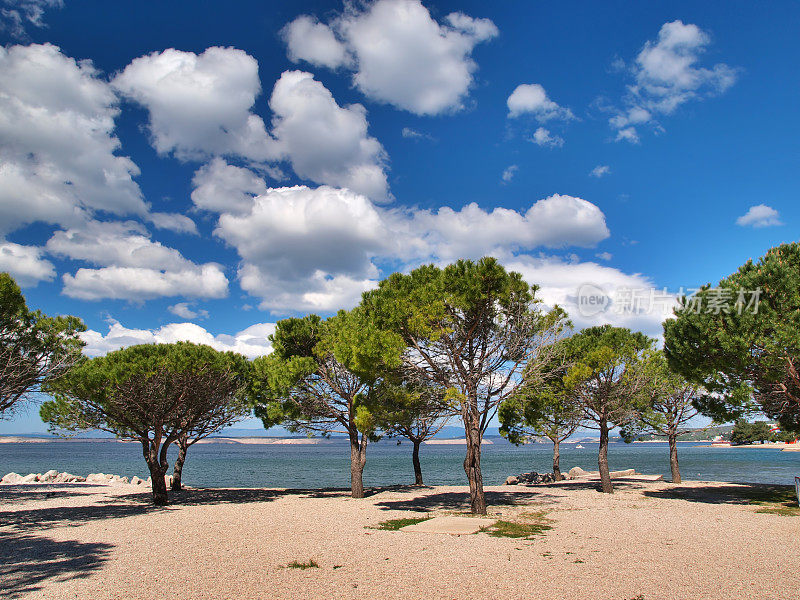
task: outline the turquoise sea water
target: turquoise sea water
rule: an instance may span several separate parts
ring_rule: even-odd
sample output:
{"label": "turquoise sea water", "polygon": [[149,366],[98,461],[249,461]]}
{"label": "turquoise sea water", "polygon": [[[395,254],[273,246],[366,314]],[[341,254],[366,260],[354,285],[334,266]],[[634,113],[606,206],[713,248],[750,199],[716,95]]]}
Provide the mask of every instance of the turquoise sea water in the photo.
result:
{"label": "turquoise sea water", "polygon": [[[349,446],[346,440],[330,439],[311,445],[267,444],[254,445],[213,443],[195,445],[190,450],[184,469],[184,482],[199,487],[281,487],[304,488],[345,487],[349,485]],[[58,442],[0,444],[0,475],[11,471],[24,474],[55,469],[81,475],[98,472],[147,477],[147,471],[139,444],[104,441],[66,441]],[[683,479],[791,484],[795,475],[800,475],[800,453],[766,449],[701,447],[697,444],[683,443],[678,450]],[[541,443],[517,447],[495,437],[492,445],[483,445],[482,462],[485,485],[502,484],[508,475],[529,471],[548,472],[552,463],[552,445]],[[386,440],[369,445],[364,478],[367,486],[380,486],[413,482],[410,444]],[[609,461],[612,469],[634,468],[641,473],[669,476],[668,445],[660,443],[636,444],[611,443],[609,450]],[[429,484],[465,484],[463,467],[464,445],[422,445],[421,458],[425,482]],[[570,445],[562,445],[561,458],[562,471],[577,466],[590,470],[597,470],[597,444],[583,442],[583,450]]]}

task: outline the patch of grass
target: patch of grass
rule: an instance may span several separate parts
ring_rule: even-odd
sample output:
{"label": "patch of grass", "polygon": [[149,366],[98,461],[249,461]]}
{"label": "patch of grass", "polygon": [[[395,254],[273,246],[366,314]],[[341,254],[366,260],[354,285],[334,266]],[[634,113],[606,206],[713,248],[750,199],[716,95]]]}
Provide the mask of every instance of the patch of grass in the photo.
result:
{"label": "patch of grass", "polygon": [[374,529],[392,531],[398,530],[405,526],[417,524],[428,520],[433,517],[427,516],[425,517],[418,517],[406,518],[392,519],[381,522],[368,528]]}
{"label": "patch of grass", "polygon": [[775,487],[761,490],[755,490],[751,493],[747,494],[749,503],[760,507],[756,512],[760,513],[775,514],[785,516],[800,516],[800,507],[798,504],[795,489],[792,487]]}
{"label": "patch of grass", "polygon": [[296,560],[288,564],[286,568],[299,569],[303,570],[311,568],[319,568],[319,564],[313,559],[311,559],[307,562],[300,562]]}
{"label": "patch of grass", "polygon": [[505,537],[512,538],[533,539],[538,536],[544,535],[546,531],[551,529],[551,520],[546,518],[546,511],[540,511],[536,512],[521,513],[515,521],[498,520],[491,526],[482,527],[481,531],[493,537]]}

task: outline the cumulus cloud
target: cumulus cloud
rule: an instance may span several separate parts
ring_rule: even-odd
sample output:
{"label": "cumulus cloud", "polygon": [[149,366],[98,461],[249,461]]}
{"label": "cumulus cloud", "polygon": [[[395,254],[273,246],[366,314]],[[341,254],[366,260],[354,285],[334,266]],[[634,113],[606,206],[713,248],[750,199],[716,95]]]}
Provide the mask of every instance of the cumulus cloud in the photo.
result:
{"label": "cumulus cloud", "polygon": [[335,69],[351,62],[347,48],[344,43],[338,40],[330,27],[317,21],[314,17],[302,15],[284,27],[280,33],[287,46],[289,59],[293,62],[305,61],[313,65]]}
{"label": "cumulus cloud", "polygon": [[343,107],[338,105],[329,90],[309,73],[298,71],[286,71],[276,83],[269,102],[274,115],[272,124],[273,134],[282,154],[287,157],[298,176],[315,182],[347,188],[379,201],[388,199],[388,186],[385,171],[386,153],[377,139],[368,135],[368,125],[365,109],[359,104]]}
{"label": "cumulus cloud", "polygon": [[365,197],[346,190],[324,186],[314,189],[298,186],[289,188],[270,189],[267,193],[254,199],[251,213],[239,215],[225,213],[221,215],[215,234],[237,249],[243,261],[239,274],[241,288],[264,300],[263,308],[330,310],[338,308],[337,302],[350,301],[370,285],[369,280],[377,278],[378,271],[371,261],[372,257],[388,250],[389,232],[376,207]]}
{"label": "cumulus cloud", "polygon": [[63,275],[64,288],[63,293],[70,297],[86,300],[116,299],[134,301],[143,301],[156,298],[180,296],[187,297],[221,298],[228,295],[228,282],[220,265],[209,263],[202,265],[196,265],[180,271],[161,271],[154,269],[115,266],[96,269],[80,268],[74,275],[68,274]]}
{"label": "cumulus cloud", "polygon": [[353,84],[368,97],[420,115],[436,115],[461,109],[472,85],[477,66],[471,56],[476,45],[499,35],[496,26],[489,19],[477,19],[461,13],[451,13],[445,17],[445,23],[437,22],[419,0],[379,0],[361,9],[352,4],[347,6],[344,12],[325,25],[306,15],[298,17],[283,30],[290,60],[304,60],[314,65],[335,68],[346,66],[353,68]]}
{"label": "cumulus cloud", "polygon": [[221,351],[235,351],[251,359],[271,353],[272,348],[268,338],[275,330],[275,323],[261,323],[255,324],[233,335],[224,334],[214,335],[202,327],[192,323],[171,323],[156,329],[131,329],[112,319],[106,334],[91,329],[79,335],[86,344],[82,352],[90,357],[101,356],[118,349],[140,344],[169,343],[184,341],[207,345]]}
{"label": "cumulus cloud", "polygon": [[0,9],[0,31],[5,30],[14,38],[23,39],[27,37],[26,27],[31,26],[38,28],[46,27],[43,21],[44,11],[51,8],[61,8],[64,0],[3,0]]}
{"label": "cumulus cloud", "polygon": [[596,178],[600,178],[611,173],[611,168],[607,165],[598,165],[590,171],[590,175]]}
{"label": "cumulus cloud", "polygon": [[656,121],[659,116],[672,114],[678,107],[691,100],[721,94],[736,82],[737,70],[723,63],[719,63],[709,68],[699,66],[698,62],[710,43],[710,36],[694,24],[685,24],[679,20],[663,24],[656,40],[647,42],[636,58],[629,70],[635,81],[628,86],[628,93],[623,100],[624,108],[617,111],[610,121],[611,126],[617,131],[616,139],[636,143],[640,140],[636,127],[645,124],[657,125]]}
{"label": "cumulus cloud", "polygon": [[203,319],[210,317],[208,311],[201,309],[194,310],[192,307],[195,303],[181,302],[168,307],[168,311],[177,316],[189,320],[198,318]]}
{"label": "cumulus cloud", "polygon": [[[347,187],[379,201],[390,198],[385,170],[387,157],[381,144],[368,134],[366,111],[361,105],[339,106],[328,89],[310,74],[300,71],[285,71],[275,84],[269,102],[272,113],[270,133],[262,118],[253,112],[255,102],[261,91],[257,61],[245,52],[234,48],[211,47],[201,54],[170,49],[134,59],[113,81],[114,88],[148,109],[152,145],[162,154],[172,153],[181,160],[211,160],[210,169],[221,168],[221,157],[241,158],[265,167],[287,161],[299,177],[316,183]],[[235,176],[232,166],[228,171],[230,176]]]}
{"label": "cumulus cloud", "polygon": [[569,120],[575,118],[570,109],[560,106],[549,98],[544,88],[539,84],[522,84],[517,86],[507,100],[507,105],[509,110],[508,117],[516,118],[529,113],[539,121],[544,122],[551,120]]}
{"label": "cumulus cloud", "polygon": [[191,198],[195,206],[200,209],[222,213],[240,214],[249,212],[254,197],[266,193],[267,185],[263,179],[248,169],[231,165],[222,159],[216,158],[209,163],[200,168],[194,175],[192,182],[194,188],[191,194]]}
{"label": "cumulus cloud", "polygon": [[8,272],[20,286],[35,286],[41,281],[49,281],[55,277],[55,269],[52,263],[42,257],[43,253],[42,249],[34,246],[27,246],[9,242],[0,241],[0,272]]}
{"label": "cumulus cloud", "polygon": [[[609,236],[603,213],[594,205],[580,198],[557,195],[535,202],[524,212],[501,208],[487,211],[472,203],[459,209],[445,207],[435,210],[380,207],[364,196],[343,188],[295,186],[267,189],[265,193],[250,198],[250,210],[241,210],[245,199],[229,211],[221,210],[215,234],[236,250],[242,260],[238,272],[240,287],[262,300],[262,309],[294,312],[304,310],[327,311],[355,304],[363,291],[375,286],[385,264],[409,267],[430,260],[450,260],[461,257],[476,258],[503,248],[521,251],[542,247],[592,246]],[[210,180],[203,179],[207,188],[202,197],[205,206],[221,206],[208,191],[215,188]],[[225,169],[218,172],[227,181]]]}
{"label": "cumulus cloud", "polygon": [[218,298],[227,296],[228,282],[221,266],[214,263],[199,265],[183,257],[179,251],[152,240],[141,225],[131,222],[122,223],[90,221],[81,227],[55,232],[45,247],[49,253],[74,260],[86,262],[101,267],[96,269],[81,268],[73,275],[63,275],[64,295],[87,300],[98,300],[106,298],[139,301],[160,297],[178,296]]}
{"label": "cumulus cloud", "polygon": [[543,147],[561,147],[564,143],[564,139],[557,135],[552,134],[549,130],[543,127],[536,128],[536,130],[530,140],[536,144]]}
{"label": "cumulus cloud", "polygon": [[146,216],[148,209],[133,178],[139,174],[139,169],[129,158],[116,155],[121,142],[113,135],[115,119],[119,111],[113,91],[88,60],[78,61],[64,55],[56,46],[46,44],[0,48],[0,164],[0,235],[37,221],[68,226],[81,222],[98,210],[114,214]]}
{"label": "cumulus cloud", "polygon": [[245,52],[234,48],[211,47],[200,54],[170,49],[136,58],[111,82],[119,92],[147,108],[149,112],[149,127],[154,147],[161,154],[174,153],[179,159],[200,159],[218,155],[238,155],[252,160],[263,161],[276,158],[274,143],[268,135],[263,120],[251,111],[261,90],[257,61]]}
{"label": "cumulus cloud", "polygon": [[585,200],[565,195],[554,195],[536,202],[524,213],[500,207],[487,211],[472,202],[459,210],[443,207],[435,211],[419,210],[406,212],[398,219],[398,212],[391,213],[389,221],[396,232],[394,239],[398,241],[397,255],[414,261],[435,260],[448,262],[460,258],[478,258],[484,255],[531,250],[540,247],[561,248],[571,246],[592,247],[610,235],[602,211],[595,205]]}
{"label": "cumulus cloud", "polygon": [[755,228],[759,228],[784,225],[780,220],[779,212],[773,208],[763,204],[758,205],[751,206],[745,215],[738,217],[736,221],[737,225],[742,226],[750,226]]}

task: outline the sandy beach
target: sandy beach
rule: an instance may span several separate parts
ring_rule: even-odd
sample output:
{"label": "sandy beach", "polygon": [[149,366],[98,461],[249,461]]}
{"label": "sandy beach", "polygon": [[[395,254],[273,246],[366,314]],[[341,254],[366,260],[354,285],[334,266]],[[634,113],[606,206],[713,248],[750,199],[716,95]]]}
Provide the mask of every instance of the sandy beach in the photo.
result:
{"label": "sandy beach", "polygon": [[[179,493],[170,507],[152,508],[147,494],[126,485],[0,485],[0,586],[9,598],[176,599],[420,598],[577,599],[773,599],[795,597],[800,593],[800,556],[796,551],[799,516],[767,513],[747,500],[767,490],[764,486],[695,482],[674,486],[668,483],[618,482],[615,495],[601,495],[588,483],[570,482],[540,487],[506,486],[487,488],[491,519],[524,520],[533,515],[552,528],[529,540],[489,536],[486,532],[460,536],[374,529],[388,519],[465,514],[466,487],[398,488],[375,490],[364,500],[352,500],[344,490],[306,491],[244,489],[189,490]],[[306,569],[288,568],[289,563],[312,561],[319,566]]]}

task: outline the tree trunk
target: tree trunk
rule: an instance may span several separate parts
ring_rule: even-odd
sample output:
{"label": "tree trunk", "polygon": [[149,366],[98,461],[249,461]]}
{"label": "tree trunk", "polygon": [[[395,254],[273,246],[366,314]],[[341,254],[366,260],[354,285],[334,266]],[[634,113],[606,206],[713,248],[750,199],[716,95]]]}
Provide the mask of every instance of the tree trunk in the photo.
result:
{"label": "tree trunk", "polygon": [[675,485],[681,483],[681,477],[679,469],[677,446],[677,436],[674,432],[669,434],[670,465],[671,469],[672,481]]}
{"label": "tree trunk", "polygon": [[555,481],[562,481],[564,478],[560,470],[560,440],[556,438],[557,439],[552,440],[554,445],[553,452],[553,475]]}
{"label": "tree trunk", "polygon": [[606,418],[601,418],[600,423],[600,441],[598,463],[601,480],[601,491],[605,493],[613,493],[613,489],[610,476],[608,462],[608,450],[609,432],[608,423]]}
{"label": "tree trunk", "polygon": [[421,440],[412,440],[413,446],[412,459],[415,477],[415,485],[424,485],[423,480],[420,460],[419,457],[419,453],[421,442]]}
{"label": "tree trunk", "polygon": [[470,505],[472,514],[486,514],[487,510],[485,496],[483,487],[481,465],[480,466],[481,442],[482,435],[477,420],[468,419],[465,423],[465,429],[467,449],[466,457],[464,463],[464,468],[469,482],[470,492]]}
{"label": "tree trunk", "polygon": [[154,505],[162,506],[168,504],[168,496],[165,479],[165,475],[167,470],[167,464],[162,453],[159,453],[160,435],[156,435],[154,441],[144,438],[141,439],[143,451],[143,455],[148,467],[150,474],[152,495]]}
{"label": "tree trunk", "polygon": [[351,454],[351,496],[354,498],[365,498],[363,482],[363,472],[366,461],[366,456],[367,438],[362,433],[360,443],[359,440],[359,432],[350,432]]}
{"label": "tree trunk", "polygon": [[182,470],[185,460],[188,447],[188,438],[181,438],[178,443],[178,454],[175,461],[171,486],[172,491],[178,491],[182,490]]}

